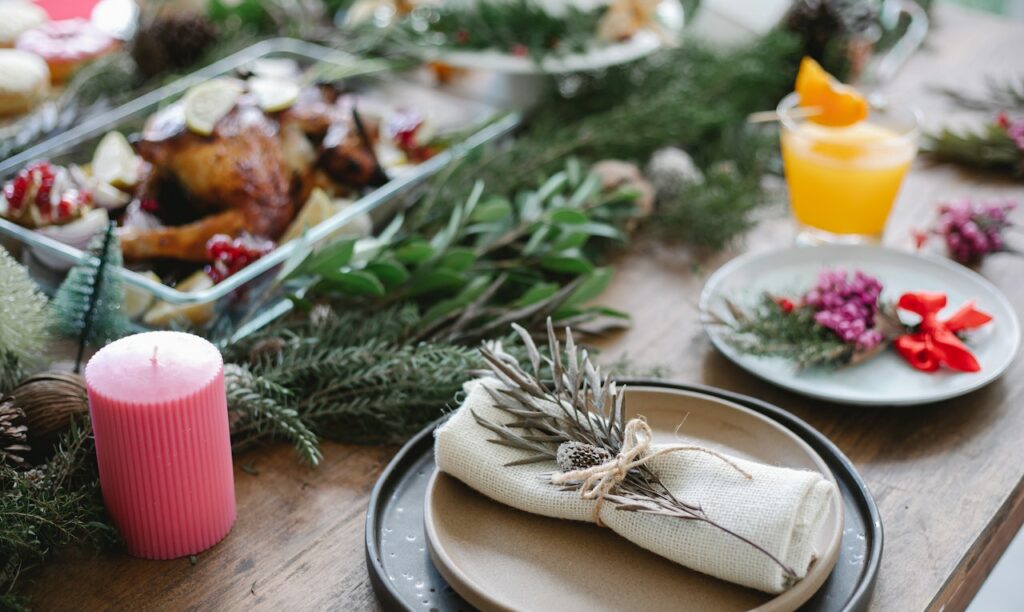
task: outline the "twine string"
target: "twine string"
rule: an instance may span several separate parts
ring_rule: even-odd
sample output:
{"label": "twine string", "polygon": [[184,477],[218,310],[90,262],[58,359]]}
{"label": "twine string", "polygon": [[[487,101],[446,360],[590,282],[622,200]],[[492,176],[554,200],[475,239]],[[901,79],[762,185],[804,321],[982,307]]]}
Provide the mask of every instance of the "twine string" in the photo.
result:
{"label": "twine string", "polygon": [[606,498],[627,476],[631,469],[642,466],[657,457],[677,452],[697,452],[707,454],[720,460],[735,470],[749,480],[752,476],[729,458],[713,450],[698,446],[688,445],[674,445],[663,447],[653,452],[648,452],[653,442],[652,430],[643,417],[630,419],[625,426],[622,445],[618,454],[606,462],[588,468],[555,473],[551,475],[551,483],[558,485],[574,482],[580,482],[579,492],[582,499],[597,500],[591,517],[598,526],[604,526],[600,516],[600,511]]}

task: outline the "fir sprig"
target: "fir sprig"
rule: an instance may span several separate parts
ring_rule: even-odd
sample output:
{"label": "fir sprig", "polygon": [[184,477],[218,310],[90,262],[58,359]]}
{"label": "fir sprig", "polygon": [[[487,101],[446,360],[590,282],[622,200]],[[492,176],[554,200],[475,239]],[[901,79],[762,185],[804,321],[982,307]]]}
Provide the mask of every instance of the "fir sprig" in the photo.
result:
{"label": "fir sprig", "polygon": [[254,375],[246,365],[226,364],[225,369],[225,382],[227,390],[227,399],[232,420],[232,437],[236,449],[244,448],[261,439],[278,438],[292,440],[300,457],[311,465],[317,465],[322,457],[316,436],[294,409],[289,407],[292,399],[292,392],[267,378]]}
{"label": "fir sprig", "polygon": [[563,14],[553,15],[544,7],[532,0],[482,0],[470,3],[455,3],[421,7],[400,19],[381,33],[374,24],[367,24],[356,29],[356,35],[375,48],[415,52],[425,47],[447,48],[453,50],[494,50],[499,52],[529,55],[539,60],[548,55],[558,55],[583,51],[595,42],[599,22],[606,9],[584,10],[574,6],[567,6]]}
{"label": "fir sprig", "polygon": [[961,164],[981,169],[1005,172],[1020,176],[1024,173],[1024,153],[1002,127],[995,123],[990,123],[978,131],[957,131],[947,128],[936,134],[927,136],[924,142],[924,150],[935,159]]}
{"label": "fir sprig", "polygon": [[109,545],[117,540],[116,532],[106,516],[97,477],[93,439],[88,420],[74,422],[56,447],[55,454],[45,465],[24,472],[0,465],[0,575],[0,607],[18,607],[25,603],[13,590],[20,576],[27,570],[42,563],[57,547],[72,544]]}
{"label": "fir sprig", "polygon": [[[742,353],[754,356],[783,358],[801,368],[819,367],[836,368],[861,363],[885,349],[889,341],[906,331],[891,303],[879,303],[874,319],[875,327],[885,340],[870,348],[860,348],[856,343],[844,342],[835,332],[814,320],[817,309],[777,298],[769,294],[763,294],[759,301],[748,307],[744,307],[729,299],[724,300],[726,312],[703,312],[702,317],[722,338]],[[780,302],[787,303],[787,307],[780,306]]]}
{"label": "fir sprig", "polygon": [[[737,169],[734,177],[721,177],[721,192],[708,191],[707,214],[698,214],[703,205],[693,207],[694,214],[675,214],[670,203],[667,215],[656,219],[666,235],[715,236],[712,245],[723,244],[747,227],[751,210],[764,199],[758,179],[765,170],[765,162],[777,151],[777,143],[745,128],[746,117],[752,112],[773,107],[792,86],[801,41],[788,32],[772,33],[753,45],[733,51],[712,50],[700,42],[687,42],[677,49],[662,51],[642,61],[604,71],[567,77],[557,90],[570,93],[555,95],[540,107],[525,133],[508,147],[496,148],[471,158],[435,182],[431,198],[440,204],[429,211],[436,222],[449,212],[444,203],[465,200],[476,180],[484,180],[489,192],[509,196],[521,185],[557,171],[566,156],[576,156],[586,165],[609,157],[643,163],[659,148],[672,145],[685,149],[705,172],[722,162]],[[727,205],[731,197],[738,205]]]}
{"label": "fir sprig", "polygon": [[791,361],[803,368],[815,366],[837,366],[847,364],[853,356],[854,345],[844,342],[832,331],[818,324],[814,318],[815,311],[810,308],[796,308],[790,312],[784,311],[772,296],[766,294],[750,308],[744,308],[729,300],[725,301],[730,314],[709,312],[703,314],[705,321],[712,324],[725,334],[730,344],[746,354],[764,357],[780,357]]}
{"label": "fir sprig", "polygon": [[[412,304],[401,304],[375,312],[331,312],[320,307],[314,317],[283,321],[225,348],[226,359],[243,365],[247,376],[235,378],[228,408],[246,417],[233,427],[239,441],[290,439],[305,455],[306,438],[293,425],[295,418],[322,437],[338,441],[365,443],[397,443],[438,416],[459,391],[463,382],[483,364],[475,350],[449,343],[410,340],[411,327],[418,319],[418,312]],[[252,424],[252,410],[245,402],[260,402],[262,427]]]}
{"label": "fir sprig", "polygon": [[984,112],[992,114],[1000,112],[1024,113],[1024,77],[1014,77],[1006,80],[989,79],[983,94],[976,95],[965,93],[960,89],[950,88],[941,90],[952,102],[963,109]]}

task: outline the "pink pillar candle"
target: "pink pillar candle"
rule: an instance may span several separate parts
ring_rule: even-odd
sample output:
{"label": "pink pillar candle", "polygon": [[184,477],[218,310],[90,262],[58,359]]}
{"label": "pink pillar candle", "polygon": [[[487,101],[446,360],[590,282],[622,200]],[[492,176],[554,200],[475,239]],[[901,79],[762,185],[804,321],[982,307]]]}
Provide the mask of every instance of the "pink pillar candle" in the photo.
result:
{"label": "pink pillar candle", "polygon": [[228,533],[236,517],[232,462],[222,357],[216,348],[203,338],[185,333],[161,331],[133,335],[111,343],[96,353],[86,366],[85,375],[102,492],[107,509],[124,540],[129,553],[142,558],[167,559],[195,554],[214,545]]}

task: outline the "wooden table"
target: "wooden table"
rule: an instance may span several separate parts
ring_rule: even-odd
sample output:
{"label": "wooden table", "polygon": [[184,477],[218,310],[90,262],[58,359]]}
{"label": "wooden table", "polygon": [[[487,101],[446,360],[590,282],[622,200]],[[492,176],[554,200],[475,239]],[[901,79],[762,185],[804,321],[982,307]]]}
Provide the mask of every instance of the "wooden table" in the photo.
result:
{"label": "wooden table", "polygon": [[[783,211],[773,211],[737,250],[698,264],[687,254],[646,249],[619,258],[617,278],[602,302],[633,314],[634,328],[603,343],[605,362],[627,354],[635,363],[664,366],[680,381],[705,383],[759,397],[791,410],[830,437],[852,460],[866,480],[880,508],[885,528],[885,549],[873,607],[880,610],[960,609],[966,606],[1024,519],[1024,359],[997,383],[965,397],[930,406],[911,408],[848,408],[806,399],[768,385],[730,364],[710,347],[700,328],[695,301],[707,273],[738,252],[765,250],[790,242],[793,233]],[[376,609],[364,561],[363,529],[368,493],[395,448],[325,444],[323,465],[314,471],[298,464],[290,447],[278,446],[241,456],[235,461],[239,520],[227,539],[195,561],[148,562],[121,555],[65,551],[42,571],[28,592],[39,609]],[[942,101],[930,88],[936,85],[981,86],[985,75],[1024,75],[1024,24],[941,6],[926,50],[915,55],[890,90],[920,106],[932,123],[948,120]],[[894,246],[909,246],[908,230],[927,224],[937,200],[958,195],[1024,196],[1022,185],[919,163],[907,181],[886,240]],[[980,268],[1024,312],[1024,259],[996,255]],[[1017,210],[1017,223],[1024,222],[1024,210]]]}

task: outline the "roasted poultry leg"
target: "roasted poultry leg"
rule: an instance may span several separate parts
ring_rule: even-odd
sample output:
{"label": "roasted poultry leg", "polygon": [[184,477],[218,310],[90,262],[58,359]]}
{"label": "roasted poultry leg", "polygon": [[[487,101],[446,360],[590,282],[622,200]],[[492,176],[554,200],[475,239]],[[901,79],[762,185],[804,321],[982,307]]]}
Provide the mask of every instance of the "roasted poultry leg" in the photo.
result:
{"label": "roasted poultry leg", "polygon": [[259,236],[277,238],[286,228],[293,216],[293,206],[290,196],[290,176],[277,136],[278,124],[253,104],[241,103],[218,122],[213,134],[207,137],[192,133],[185,128],[183,110],[179,104],[169,107],[150,117],[139,144],[139,153],[162,176],[178,181],[190,195],[223,212],[186,225],[141,231],[126,231],[122,236],[122,251],[128,259],[163,257],[200,261],[206,261],[205,244],[212,236],[219,233],[235,235],[244,230]]}
{"label": "roasted poultry leg", "polygon": [[170,258],[206,262],[205,244],[217,233],[236,235],[244,231],[257,236],[277,240],[294,217],[294,197],[301,203],[318,173],[324,173],[337,185],[352,188],[378,183],[383,175],[371,147],[377,136],[377,125],[368,121],[359,131],[351,97],[339,97],[319,87],[307,87],[290,109],[269,116],[248,96],[242,98],[231,112],[217,122],[212,136],[197,135],[186,128],[183,106],[179,103],[157,112],[147,121],[137,151],[153,168],[155,183],[167,179],[177,181],[191,197],[201,202],[203,207],[219,212],[193,223],[153,230],[125,230],[122,234],[122,252],[127,259]]}

